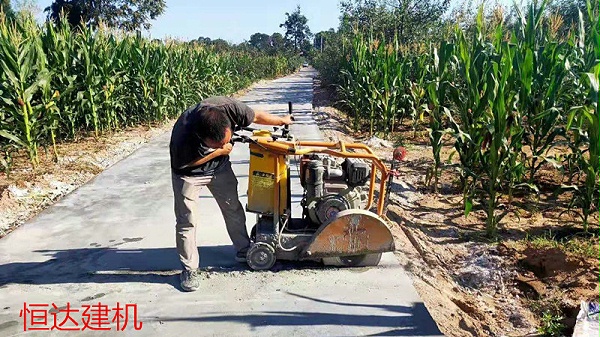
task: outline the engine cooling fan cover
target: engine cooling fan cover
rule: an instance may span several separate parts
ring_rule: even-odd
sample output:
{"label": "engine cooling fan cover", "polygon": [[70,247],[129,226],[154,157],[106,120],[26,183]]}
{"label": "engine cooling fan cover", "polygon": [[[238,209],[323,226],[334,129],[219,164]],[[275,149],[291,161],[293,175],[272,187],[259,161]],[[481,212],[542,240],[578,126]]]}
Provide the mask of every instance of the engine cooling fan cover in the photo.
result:
{"label": "engine cooling fan cover", "polygon": [[320,223],[326,223],[330,220],[334,219],[337,214],[341,211],[345,210],[350,209],[350,205],[348,201],[344,197],[337,195],[329,195],[320,200],[317,206],[316,213],[318,219]]}

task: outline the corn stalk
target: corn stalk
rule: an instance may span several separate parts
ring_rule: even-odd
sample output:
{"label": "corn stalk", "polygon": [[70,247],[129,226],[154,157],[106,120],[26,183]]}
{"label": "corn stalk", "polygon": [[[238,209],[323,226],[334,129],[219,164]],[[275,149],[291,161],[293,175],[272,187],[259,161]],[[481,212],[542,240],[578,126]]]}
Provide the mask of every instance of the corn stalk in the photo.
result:
{"label": "corn stalk", "polygon": [[441,164],[440,152],[443,145],[443,136],[447,131],[444,126],[444,117],[450,114],[449,110],[446,106],[449,97],[452,77],[451,61],[454,53],[454,45],[442,41],[439,49],[434,47],[432,52],[433,58],[433,64],[431,70],[432,80],[427,83],[428,105],[425,107],[421,116],[422,121],[427,114],[428,122],[428,131],[434,159],[434,166],[429,169],[427,175],[427,181],[431,182],[433,180],[434,191],[437,192],[439,175],[439,171]]}

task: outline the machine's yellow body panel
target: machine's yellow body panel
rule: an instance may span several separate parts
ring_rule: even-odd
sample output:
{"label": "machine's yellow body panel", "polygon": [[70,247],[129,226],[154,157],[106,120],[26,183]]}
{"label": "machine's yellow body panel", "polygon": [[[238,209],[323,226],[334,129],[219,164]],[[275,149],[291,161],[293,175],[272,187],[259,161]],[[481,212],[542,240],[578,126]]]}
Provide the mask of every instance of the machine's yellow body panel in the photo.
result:
{"label": "machine's yellow body panel", "polygon": [[[283,214],[287,204],[288,188],[288,172],[286,159],[284,155],[275,154],[266,150],[259,145],[253,143],[249,144],[250,156],[247,211],[263,214],[275,214],[275,209],[279,204],[279,210],[278,214]],[[267,131],[256,131],[253,136],[263,136],[267,137],[271,134]],[[278,204],[273,201],[279,200]]]}

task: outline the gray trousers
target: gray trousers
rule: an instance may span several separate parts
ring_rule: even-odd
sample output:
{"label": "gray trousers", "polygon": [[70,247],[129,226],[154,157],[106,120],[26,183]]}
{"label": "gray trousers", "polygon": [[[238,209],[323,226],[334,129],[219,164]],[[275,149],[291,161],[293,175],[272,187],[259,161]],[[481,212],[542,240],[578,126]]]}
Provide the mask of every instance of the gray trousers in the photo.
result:
{"label": "gray trousers", "polygon": [[225,222],[227,230],[237,252],[244,252],[249,248],[250,242],[246,227],[246,219],[245,212],[239,200],[237,190],[238,182],[231,167],[231,162],[226,162],[213,176],[203,176],[199,177],[178,175],[172,172],[172,183],[174,195],[174,208],[176,219],[176,246],[183,269],[192,270],[199,268],[199,254],[196,239],[196,230],[203,212],[199,203],[199,196],[201,190],[205,185],[210,191],[219,206]]}

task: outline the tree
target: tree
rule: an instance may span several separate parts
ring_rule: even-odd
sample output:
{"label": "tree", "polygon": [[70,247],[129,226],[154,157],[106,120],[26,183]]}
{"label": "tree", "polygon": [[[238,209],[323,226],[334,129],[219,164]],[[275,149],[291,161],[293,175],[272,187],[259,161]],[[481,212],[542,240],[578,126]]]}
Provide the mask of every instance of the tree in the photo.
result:
{"label": "tree", "polygon": [[401,44],[410,43],[421,40],[426,37],[436,35],[434,31],[442,25],[441,17],[448,9],[450,0],[346,0],[341,3],[342,13],[340,30],[348,34],[356,29],[366,33],[385,34],[386,39],[390,40],[397,36]]}
{"label": "tree", "polygon": [[230,50],[232,47],[232,45],[227,41],[223,39],[219,38],[219,39],[212,40],[210,44],[211,45],[213,46],[215,51],[220,52],[222,52]]}
{"label": "tree", "polygon": [[336,32],[333,28],[328,31],[322,31],[317,34],[315,38],[315,47],[316,51],[311,61],[312,65],[318,70],[322,85],[328,86],[334,84],[341,83],[341,68],[347,61],[345,57],[348,54],[343,51],[343,34],[339,31]]}
{"label": "tree", "polygon": [[315,33],[314,44],[314,48],[317,50],[322,52],[327,44],[328,41],[336,38],[336,34],[335,30],[332,28],[327,31],[322,31],[316,34]]}
{"label": "tree", "polygon": [[2,11],[5,15],[6,17],[10,19],[14,18],[14,14],[15,14],[12,8],[10,0],[0,0],[0,11]]}
{"label": "tree", "polygon": [[301,47],[300,46],[301,51],[301,55],[302,55],[307,59],[312,59],[314,55],[314,50],[313,45],[309,39],[303,41]]}
{"label": "tree", "polygon": [[271,48],[271,38],[268,34],[260,33],[256,33],[252,35],[251,35],[249,41],[250,45],[259,50],[259,51],[266,52]]}
{"label": "tree", "polygon": [[44,9],[47,14],[47,18],[54,21],[58,22],[60,21],[69,23],[70,25],[74,27],[86,22],[87,13],[84,8],[84,6],[80,6],[77,1],[61,0],[55,0],[50,6]]}
{"label": "tree", "polygon": [[129,31],[141,30],[141,28],[148,29],[151,27],[149,20],[153,20],[163,13],[166,7],[166,0],[54,0],[52,4],[44,10],[47,14],[48,19],[60,21],[61,16],[61,12],[65,12],[65,19],[70,25],[75,26],[82,24],[97,27],[101,22],[109,27],[117,28]]}
{"label": "tree", "polygon": [[274,54],[281,53],[285,51],[285,40],[282,34],[276,32],[271,35],[270,40],[271,47],[273,48],[272,51]]}
{"label": "tree", "polygon": [[274,55],[282,53],[286,51],[286,41],[281,33],[276,32],[269,36],[268,34],[260,33],[256,33],[251,36],[249,41],[247,42],[251,49],[266,53],[269,55]]}
{"label": "tree", "polygon": [[285,13],[286,19],[284,23],[279,25],[286,29],[285,35],[285,39],[290,46],[292,46],[295,52],[298,52],[300,48],[304,45],[304,42],[312,36],[309,28],[307,24],[307,18],[301,14],[300,7],[301,6],[297,6],[296,10],[290,14],[291,13]]}
{"label": "tree", "polygon": [[[561,35],[566,36],[571,31],[576,31],[579,20],[579,10],[583,13],[585,18],[587,11],[587,0],[557,0],[549,2],[549,13],[558,13],[563,21],[560,30]],[[597,17],[598,13],[598,8],[599,2],[595,0],[590,1],[592,11]],[[586,19],[585,24],[589,24]]]}
{"label": "tree", "polygon": [[234,47],[229,42],[221,38],[212,40],[211,38],[207,37],[199,37],[199,38],[193,41],[192,42],[212,47],[215,51],[219,52],[231,50]]}
{"label": "tree", "polygon": [[210,44],[212,40],[208,37],[200,37],[196,40],[199,44],[203,44],[208,45]]}

